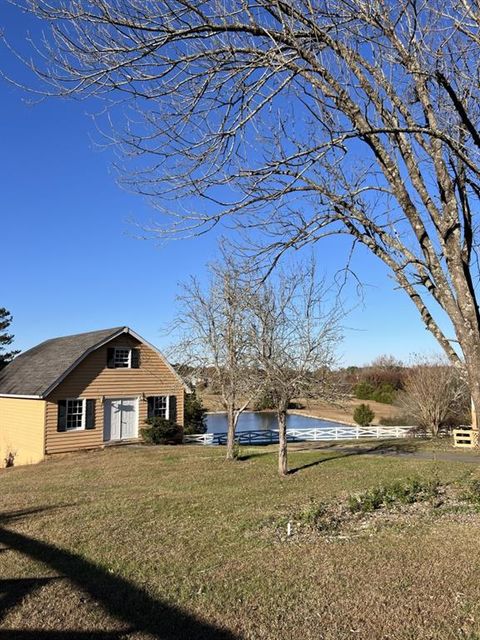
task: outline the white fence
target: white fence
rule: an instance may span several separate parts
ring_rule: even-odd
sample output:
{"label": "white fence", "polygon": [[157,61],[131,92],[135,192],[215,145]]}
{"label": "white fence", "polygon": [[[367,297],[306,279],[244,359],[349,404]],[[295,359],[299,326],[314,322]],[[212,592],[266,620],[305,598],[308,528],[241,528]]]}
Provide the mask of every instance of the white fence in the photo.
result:
{"label": "white fence", "polygon": [[[287,440],[291,442],[314,441],[348,440],[365,438],[376,439],[407,438],[415,435],[416,427],[410,426],[391,426],[352,427],[339,425],[329,428],[295,429],[287,428]],[[239,444],[273,444],[278,443],[278,430],[254,430],[252,431],[237,432],[235,438]],[[184,442],[205,445],[226,444],[227,438],[227,432],[222,433],[209,433],[184,436]]]}

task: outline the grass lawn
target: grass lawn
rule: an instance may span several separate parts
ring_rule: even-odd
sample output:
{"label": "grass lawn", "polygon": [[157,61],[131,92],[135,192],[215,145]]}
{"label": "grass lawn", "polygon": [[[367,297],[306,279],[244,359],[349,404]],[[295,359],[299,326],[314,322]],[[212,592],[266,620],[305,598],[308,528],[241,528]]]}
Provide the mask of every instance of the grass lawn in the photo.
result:
{"label": "grass lawn", "polygon": [[418,475],[456,482],[480,473],[477,463],[426,460],[399,456],[353,455],[322,449],[292,451],[290,465],[300,470],[285,479],[277,479],[275,447],[244,449],[245,459],[231,464],[223,461],[223,448],[180,446],[176,447],[124,447],[57,458],[39,465],[0,471],[0,638],[72,638],[257,639],[435,639],[480,638],[480,516],[474,513],[424,513],[406,521],[365,530],[351,536],[280,539],[272,523],[299,506],[308,504],[310,498],[335,501],[339,496],[396,479]]}

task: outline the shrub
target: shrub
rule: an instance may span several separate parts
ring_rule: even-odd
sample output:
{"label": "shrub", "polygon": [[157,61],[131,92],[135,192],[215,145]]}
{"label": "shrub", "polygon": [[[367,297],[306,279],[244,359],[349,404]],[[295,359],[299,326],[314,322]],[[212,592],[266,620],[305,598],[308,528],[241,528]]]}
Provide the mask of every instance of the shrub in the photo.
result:
{"label": "shrub", "polygon": [[185,394],[184,417],[184,434],[201,434],[205,433],[207,428],[206,421],[206,410],[203,406],[201,399],[197,395],[194,389],[191,394]]}
{"label": "shrub", "polygon": [[293,410],[300,410],[305,408],[305,406],[303,403],[296,401],[291,401],[288,405],[288,409]]}
{"label": "shrub", "polygon": [[235,438],[234,440],[232,453],[233,457],[234,460],[238,460],[242,458],[241,453],[242,453],[240,444],[239,439]]}
{"label": "shrub", "polygon": [[16,458],[16,452],[9,452],[4,459],[6,469],[14,466],[15,456]]}
{"label": "shrub", "polygon": [[145,421],[148,426],[141,429],[144,441],[150,444],[178,444],[182,442],[183,431],[181,426],[175,423],[174,421],[159,417],[150,418]]}
{"label": "shrub", "polygon": [[383,504],[383,491],[379,488],[375,488],[370,490],[366,491],[361,494],[348,497],[348,504],[349,508],[352,513],[361,512],[365,513],[367,512],[371,512],[380,508]]}
{"label": "shrub", "polygon": [[455,424],[457,420],[461,420],[470,411],[470,399],[467,386],[457,368],[452,366],[444,356],[417,356],[405,379],[404,392],[400,397],[400,401],[405,411],[415,417],[415,424],[430,432],[432,436],[437,437],[442,428]]}
{"label": "shrub", "polygon": [[386,485],[377,487],[356,495],[349,496],[348,501],[349,510],[353,513],[360,512],[365,513],[374,511],[382,507],[389,507],[398,504],[407,505],[422,501],[432,500],[438,497],[440,485],[438,479],[424,480],[413,478],[403,482],[399,481]]}
{"label": "shrub", "polygon": [[259,396],[255,402],[253,407],[255,411],[262,411],[271,410],[275,409],[276,405],[275,401],[271,392],[269,391],[264,391],[261,396]]}
{"label": "shrub", "polygon": [[461,497],[466,501],[474,504],[480,506],[480,479],[473,479],[468,482],[465,488],[464,492],[463,492]]}
{"label": "shrub", "polygon": [[392,404],[395,398],[395,390],[391,384],[387,383],[383,383],[377,387],[371,396],[371,399],[378,402],[386,404]]}
{"label": "shrub", "polygon": [[375,388],[368,382],[364,381],[358,383],[354,388],[354,393],[355,397],[359,399],[366,400],[372,399],[372,396],[375,390]]}
{"label": "shrub", "polygon": [[355,410],[353,416],[355,422],[361,426],[368,426],[373,420],[375,416],[374,412],[371,410],[370,406],[362,403]]}
{"label": "shrub", "polygon": [[312,498],[309,505],[308,505],[296,514],[296,518],[299,524],[315,529],[318,531],[326,533],[334,533],[339,527],[341,523],[339,517],[330,504],[323,502],[315,502]]}

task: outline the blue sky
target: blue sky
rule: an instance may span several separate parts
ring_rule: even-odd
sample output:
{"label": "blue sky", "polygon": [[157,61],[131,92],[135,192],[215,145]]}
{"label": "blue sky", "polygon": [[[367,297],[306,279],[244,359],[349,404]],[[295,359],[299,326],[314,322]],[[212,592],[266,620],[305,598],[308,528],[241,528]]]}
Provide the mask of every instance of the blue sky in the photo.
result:
{"label": "blue sky", "polygon": [[[52,99],[32,105],[24,92],[0,80],[0,150],[2,255],[3,273],[0,302],[14,314],[15,347],[24,350],[49,337],[120,325],[128,325],[160,348],[168,343],[165,327],[175,314],[175,297],[179,283],[192,274],[204,278],[206,262],[215,258],[217,237],[213,234],[197,239],[176,241],[160,245],[154,241],[137,239],[140,231],[130,220],[147,223],[155,214],[143,199],[119,189],[111,169],[112,153],[108,150],[100,151],[92,141],[96,131],[89,115],[93,108],[86,102]],[[346,304],[354,309],[346,320],[345,340],[340,350],[343,364],[362,364],[383,353],[391,353],[405,360],[411,353],[437,350],[436,343],[422,325],[412,304],[402,292],[396,290],[383,265],[364,250],[357,253],[354,266],[364,285],[362,302],[356,298],[352,285]],[[337,237],[315,246],[319,269],[330,275],[340,268],[347,253],[347,245]],[[22,38],[31,24],[19,11],[2,3],[0,25],[12,39]],[[26,80],[26,71],[1,49],[2,68]]]}

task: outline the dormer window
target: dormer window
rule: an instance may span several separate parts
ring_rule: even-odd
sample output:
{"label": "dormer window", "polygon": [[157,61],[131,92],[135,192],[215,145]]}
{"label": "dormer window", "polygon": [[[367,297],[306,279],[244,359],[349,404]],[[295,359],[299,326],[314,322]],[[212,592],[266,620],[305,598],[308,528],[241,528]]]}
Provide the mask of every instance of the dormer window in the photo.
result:
{"label": "dormer window", "polygon": [[114,348],[114,368],[131,368],[131,349],[125,348]]}
{"label": "dormer window", "polygon": [[107,348],[107,368],[118,368],[122,369],[139,368],[139,349],[119,346],[120,347]]}

